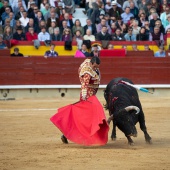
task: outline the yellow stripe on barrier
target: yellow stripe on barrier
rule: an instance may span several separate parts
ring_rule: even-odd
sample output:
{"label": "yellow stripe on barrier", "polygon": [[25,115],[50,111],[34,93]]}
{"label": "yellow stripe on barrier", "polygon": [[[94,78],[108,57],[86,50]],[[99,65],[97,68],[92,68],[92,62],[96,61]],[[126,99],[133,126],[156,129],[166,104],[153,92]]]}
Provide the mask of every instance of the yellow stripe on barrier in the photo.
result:
{"label": "yellow stripe on barrier", "polygon": [[[17,48],[15,47],[19,48],[20,53],[21,53],[25,56],[44,56],[45,52],[48,50],[50,50],[50,47],[46,46],[40,46],[39,49],[37,49],[33,46],[30,45],[26,46],[20,45],[16,45],[18,46],[14,46],[10,49],[10,53],[13,53],[14,52],[14,48]],[[72,46],[72,50],[71,51],[67,50],[64,49],[64,46],[56,46],[55,49],[56,52],[58,52],[59,56],[74,56],[75,53],[77,49],[77,46]]]}

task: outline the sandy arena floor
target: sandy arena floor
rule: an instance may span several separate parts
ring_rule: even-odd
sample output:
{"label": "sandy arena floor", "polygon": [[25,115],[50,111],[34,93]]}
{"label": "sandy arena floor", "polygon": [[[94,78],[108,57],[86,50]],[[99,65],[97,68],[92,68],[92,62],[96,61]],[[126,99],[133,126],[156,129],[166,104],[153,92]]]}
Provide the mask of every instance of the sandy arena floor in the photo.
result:
{"label": "sandy arena floor", "polygon": [[[107,145],[100,147],[87,147],[78,145],[71,142],[67,145],[63,144],[60,139],[61,133],[50,121],[49,118],[56,113],[56,109],[62,106],[75,102],[77,100],[68,100],[61,98],[63,99],[35,100],[0,101],[0,170],[106,170],[110,169],[119,170],[170,170],[170,98],[142,98],[141,100],[145,114],[147,128],[152,140],[153,144],[149,145],[145,143],[144,136],[139,128],[139,124],[137,124],[138,133],[138,137],[133,139],[135,143],[135,146],[130,146],[127,144],[127,140],[124,136],[123,133],[117,130],[117,141],[111,141],[110,137]],[[104,100],[100,99],[101,103],[104,103]],[[108,116],[108,112],[106,112],[107,118]]]}

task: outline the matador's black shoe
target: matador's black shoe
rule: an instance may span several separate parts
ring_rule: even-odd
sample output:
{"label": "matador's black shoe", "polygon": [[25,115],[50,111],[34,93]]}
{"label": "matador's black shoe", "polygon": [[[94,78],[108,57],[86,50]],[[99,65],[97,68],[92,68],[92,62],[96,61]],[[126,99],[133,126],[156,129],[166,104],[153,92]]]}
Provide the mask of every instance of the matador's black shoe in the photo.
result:
{"label": "matador's black shoe", "polygon": [[62,134],[61,139],[64,144],[68,144],[68,142],[67,138],[63,135]]}

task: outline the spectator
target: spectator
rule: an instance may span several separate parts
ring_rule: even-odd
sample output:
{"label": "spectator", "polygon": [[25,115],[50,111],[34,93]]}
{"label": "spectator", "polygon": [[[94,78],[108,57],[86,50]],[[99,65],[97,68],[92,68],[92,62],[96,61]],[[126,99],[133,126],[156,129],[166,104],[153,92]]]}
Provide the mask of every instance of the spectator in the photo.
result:
{"label": "spectator", "polygon": [[159,17],[158,13],[157,13],[155,8],[151,7],[153,8],[150,8],[149,13],[150,14],[146,16],[148,16],[149,23],[152,18],[153,20],[153,15],[152,14],[156,13],[158,17],[159,19]]}
{"label": "spectator", "polygon": [[11,8],[7,6],[6,8],[5,6],[5,12],[3,12],[1,16],[2,22],[3,25],[5,21],[8,17],[9,19],[9,13],[11,12]]}
{"label": "spectator", "polygon": [[101,31],[100,32],[96,34],[96,40],[98,41],[107,40],[111,40],[111,36],[107,31],[107,26],[103,26]]}
{"label": "spectator", "polygon": [[34,22],[38,24],[42,21],[46,21],[44,19],[44,17],[41,11],[38,11],[35,18],[34,17]]}
{"label": "spectator", "polygon": [[56,26],[59,27],[59,20],[58,16],[55,12],[55,11],[52,10],[54,8],[55,10],[54,6],[53,8],[51,6],[50,13],[49,14],[51,15],[47,16],[46,23],[47,21],[47,27],[48,29],[51,25],[51,22],[56,22]]}
{"label": "spectator", "polygon": [[146,32],[146,28],[145,27],[141,27],[140,32],[139,30],[139,35],[138,33],[136,37],[137,41],[148,41],[149,39],[149,37],[147,33]]}
{"label": "spectator", "polygon": [[120,28],[117,28],[115,32],[112,36],[112,40],[115,41],[125,41],[124,35],[122,34]]}
{"label": "spectator", "polygon": [[37,24],[34,23],[34,19],[33,18],[29,18],[29,22],[28,22],[26,27],[25,28],[25,32],[28,32],[29,27],[32,27],[33,28],[35,33],[38,33],[38,28]]}
{"label": "spectator", "polygon": [[[137,20],[138,18],[139,11],[137,7],[135,5],[134,1],[131,1],[130,4],[130,13],[132,13],[133,14],[135,19]],[[135,2],[136,2],[136,1],[135,0]]]}
{"label": "spectator", "polygon": [[[160,4],[160,13],[165,12],[166,12],[166,7],[168,6],[170,9],[170,2],[169,4],[168,0],[162,0],[162,4]],[[165,6],[165,10],[164,12],[163,6]]]}
{"label": "spectator", "polygon": [[111,35],[114,34],[117,28],[116,23],[114,21],[111,25]]}
{"label": "spectator", "polygon": [[41,31],[41,28],[44,27],[46,28],[46,24],[45,20],[41,20],[38,24],[39,24],[38,27],[38,33],[42,32]]}
{"label": "spectator", "polygon": [[[20,7],[23,7],[25,12],[26,10],[27,12],[27,8],[24,1],[20,0],[16,0],[16,2],[14,3],[17,3],[13,6],[12,6],[14,13],[15,14],[19,12],[20,11]],[[14,0],[14,1],[15,1],[15,0]]]}
{"label": "spectator", "polygon": [[135,51],[139,51],[136,44],[133,44],[132,46],[132,50]]}
{"label": "spectator", "polygon": [[33,27],[29,27],[28,32],[26,34],[26,39],[29,41],[37,40],[38,38],[38,37],[37,33],[34,32],[34,28]]}
{"label": "spectator", "polygon": [[25,11],[23,6],[22,5],[19,9],[19,11],[15,11],[15,20],[19,20],[22,16],[23,18],[23,12]]}
{"label": "spectator", "polygon": [[139,16],[139,21],[138,19],[139,23],[138,25],[141,26],[139,27],[144,26],[145,22],[147,21],[146,16],[146,14],[145,13],[141,13]]}
{"label": "spectator", "polygon": [[19,48],[15,47],[17,48],[14,48],[14,53],[11,54],[12,57],[24,57],[24,55],[23,54],[19,52]]}
{"label": "spectator", "polygon": [[90,57],[90,53],[88,52],[87,51],[87,46],[84,44],[82,44],[81,47],[81,49],[76,51],[75,56],[77,58],[79,58]]}
{"label": "spectator", "polygon": [[69,18],[69,14],[67,13],[64,14],[64,18],[61,22],[60,20],[60,28],[62,25],[63,20],[67,22],[67,28],[68,26],[71,30],[73,26],[73,22],[72,19]]}
{"label": "spectator", "polygon": [[145,14],[147,11],[147,1],[149,0],[143,0],[139,1],[138,9],[139,7],[139,9],[143,9]]}
{"label": "spectator", "polygon": [[21,7],[19,6],[23,6],[25,11],[27,11],[27,8],[24,0],[12,0],[11,6],[14,12],[16,10],[18,6]]}
{"label": "spectator", "polygon": [[127,45],[122,45],[122,49],[125,49],[125,54],[127,54]]}
{"label": "spectator", "polygon": [[69,29],[71,28],[67,26],[67,21],[63,20],[62,22],[62,26],[60,28],[60,33],[63,34],[64,29],[69,28]]}
{"label": "spectator", "polygon": [[107,48],[109,50],[115,49],[114,48],[113,44],[109,44]]}
{"label": "spectator", "polygon": [[100,7],[99,3],[96,2],[92,3],[93,9],[91,15],[87,17],[91,19],[92,23],[97,24],[100,22],[101,18],[101,14],[104,15],[104,14],[100,13],[101,11],[100,12]]}
{"label": "spectator", "polygon": [[165,29],[166,32],[169,27],[170,29],[170,14],[167,15],[167,20],[165,26],[166,24]]}
{"label": "spectator", "polygon": [[49,0],[42,0],[40,4],[40,10],[41,10],[45,9],[45,5],[49,3]]}
{"label": "spectator", "polygon": [[134,17],[135,16],[131,13],[130,12],[130,7],[126,7],[125,12],[121,14],[121,15],[123,22],[124,23],[128,23],[128,22],[130,19],[130,17]]}
{"label": "spectator", "polygon": [[160,28],[156,26],[154,28],[154,32],[152,33],[150,33],[149,37],[149,41],[155,41],[158,46],[162,45],[164,42],[163,33],[160,32]]}
{"label": "spectator", "polygon": [[56,12],[58,15],[59,21],[61,21],[63,16],[64,16],[65,10],[62,2],[58,2],[58,6],[56,8]]}
{"label": "spectator", "polygon": [[159,46],[159,51],[155,52],[154,57],[165,57],[166,55],[165,50],[164,52],[164,47],[163,46]]}
{"label": "spectator", "polygon": [[133,23],[135,20],[135,18],[134,17],[130,17],[130,19],[127,24],[129,28],[130,27],[133,27]]}
{"label": "spectator", "polygon": [[165,34],[165,30],[163,26],[161,21],[159,20],[158,19],[155,23],[155,27],[156,26],[160,28],[160,32],[164,34]]}
{"label": "spectator", "polygon": [[83,40],[83,38],[80,30],[76,30],[76,32],[74,36],[73,37],[73,41],[82,40]]}
{"label": "spectator", "polygon": [[73,14],[75,9],[75,4],[73,0],[62,0],[62,1],[64,4],[66,13],[71,14]]}
{"label": "spectator", "polygon": [[54,32],[55,27],[56,28],[60,28],[56,26],[56,22],[54,20],[53,22],[52,20],[51,25],[48,29],[49,34],[53,34]]}
{"label": "spectator", "polygon": [[38,39],[39,41],[43,41],[43,42],[47,40],[50,40],[50,35],[47,31],[46,33],[46,28],[45,27],[41,27],[41,31],[38,35]]}
{"label": "spectator", "polygon": [[106,24],[106,20],[103,18],[99,24],[98,23],[96,27],[97,29],[97,33],[101,32],[101,31],[104,25],[107,29],[107,33],[111,34],[112,32],[110,26]]}
{"label": "spectator", "polygon": [[0,49],[7,49],[7,45],[3,42],[3,37],[4,36],[0,35]]}
{"label": "spectator", "polygon": [[2,25],[3,31],[6,26],[12,27],[11,28],[13,31],[13,27],[10,26],[10,19],[8,17],[5,21],[4,25],[3,26]]}
{"label": "spectator", "polygon": [[120,29],[122,31],[123,22],[121,17],[118,17],[116,22],[114,23],[116,23],[116,27]]}
{"label": "spectator", "polygon": [[18,27],[17,28],[17,29],[15,33],[13,35],[13,39],[20,41],[25,41],[26,40],[25,33],[23,33],[23,30],[21,26],[20,26]]}
{"label": "spectator", "polygon": [[11,41],[9,40],[13,39],[13,34],[12,30],[10,26],[6,26],[4,29],[3,39],[7,41]]}
{"label": "spectator", "polygon": [[133,30],[130,26],[128,29],[128,33],[126,35],[125,33],[125,37],[124,35],[126,41],[136,41],[136,35],[131,33],[133,32]]}
{"label": "spectator", "polygon": [[62,37],[60,33],[60,31],[58,27],[54,29],[54,33],[49,36],[51,36],[51,40],[54,41],[61,41]]}
{"label": "spectator", "polygon": [[19,48],[14,48],[14,53],[11,54],[12,57],[24,57],[22,53],[19,52]]}
{"label": "spectator", "polygon": [[127,0],[125,1],[124,1],[122,9],[125,11],[127,7],[130,7],[130,3],[132,2],[136,5],[134,6],[138,8],[138,5],[136,1],[131,0]]}
{"label": "spectator", "polygon": [[83,37],[84,41],[85,40],[95,41],[95,36],[91,34],[91,30],[89,28],[88,30],[87,28],[86,33]]}
{"label": "spectator", "polygon": [[151,6],[155,8],[157,13],[160,14],[160,5],[158,1],[156,0],[151,0]]}
{"label": "spectator", "polygon": [[145,44],[147,45],[144,45],[144,51],[150,51],[149,45]]}
{"label": "spectator", "polygon": [[21,24],[24,28],[26,27],[29,21],[29,18],[27,16],[27,12],[25,11],[24,10],[22,14],[23,16],[18,20],[20,20]]}
{"label": "spectator", "polygon": [[117,2],[116,1],[112,1],[111,4],[112,8],[110,9],[108,13],[110,17],[110,18],[114,23],[116,21],[118,17],[120,17],[123,12],[121,8],[117,6]]}
{"label": "spectator", "polygon": [[112,0],[106,0],[105,10],[107,14],[112,7],[111,2],[111,1]]}
{"label": "spectator", "polygon": [[138,21],[136,20],[133,21],[133,27],[132,25],[133,30],[132,34],[136,34],[135,35],[139,34],[140,29],[141,29],[138,25]]}
{"label": "spectator", "polygon": [[76,19],[74,24],[72,28],[72,32],[74,36],[76,32],[78,29],[81,33],[81,35],[84,35],[84,30],[82,26],[81,27],[81,23],[79,19]]}
{"label": "spectator", "polygon": [[14,13],[12,12],[9,13],[10,26],[13,27],[16,25],[16,20],[14,18]]}
{"label": "spectator", "polygon": [[97,57],[100,57],[100,53],[98,45],[94,45],[92,48],[92,50],[90,54],[90,57],[95,57],[93,56]]}
{"label": "spectator", "polygon": [[[91,15],[93,11],[93,7],[95,7],[91,5],[93,4],[97,1],[95,0],[88,0],[88,3],[86,0],[87,4],[86,3],[87,11],[87,16],[90,20]],[[86,12],[85,11],[85,13],[86,13]]]}
{"label": "spectator", "polygon": [[62,41],[72,41],[71,30],[69,28],[65,28],[67,29],[64,29],[62,37]]}
{"label": "spectator", "polygon": [[49,3],[46,3],[45,6],[45,8],[41,10],[41,11],[44,17],[50,10],[50,6]]}
{"label": "spectator", "polygon": [[94,24],[93,25],[90,19],[86,19],[86,25],[84,27],[84,33],[88,34],[87,33],[86,30],[89,29],[91,30],[92,35],[94,35],[95,36],[97,32],[96,27]]}
{"label": "spectator", "polygon": [[25,33],[25,29],[22,25],[21,27],[21,23],[20,20],[16,20],[16,24],[14,28],[13,29],[13,33],[17,32],[17,28],[20,27],[22,28],[23,33]]}
{"label": "spectator", "polygon": [[50,50],[46,51],[44,55],[44,59],[45,58],[58,57],[58,53],[53,49],[55,49],[55,45],[53,44],[50,45]]}
{"label": "spectator", "polygon": [[150,21],[150,26],[149,24],[150,30],[150,32],[153,32],[155,26],[155,22],[158,20],[160,20],[158,14],[156,13],[152,13],[152,19]]}
{"label": "spectator", "polygon": [[[145,31],[148,36],[149,37],[150,31],[149,25],[149,21],[145,21],[144,26],[146,30]],[[149,38],[148,38],[148,39],[149,39]]]}
{"label": "spectator", "polygon": [[166,31],[166,32],[164,36],[164,42],[167,42],[167,38],[170,33],[170,29],[169,27]]}
{"label": "spectator", "polygon": [[165,9],[165,13],[164,11],[160,16],[161,21],[163,26],[164,26],[164,29],[167,25],[166,26],[167,22],[167,17],[170,13],[170,7],[168,5]]}
{"label": "spectator", "polygon": [[128,25],[124,23],[123,23],[122,27],[121,30],[122,28],[122,33],[125,35],[128,31]]}
{"label": "spectator", "polygon": [[5,12],[5,8],[8,7],[11,9],[12,12],[12,9],[10,5],[8,0],[5,0],[1,2],[3,2],[3,5],[0,9],[0,16],[3,16],[1,15]]}
{"label": "spectator", "polygon": [[[34,1],[32,2],[30,2],[30,7],[27,12],[28,14],[28,18],[33,18],[35,20],[37,16],[37,14],[39,11],[38,7]],[[35,23],[36,23],[36,22],[35,21]]]}

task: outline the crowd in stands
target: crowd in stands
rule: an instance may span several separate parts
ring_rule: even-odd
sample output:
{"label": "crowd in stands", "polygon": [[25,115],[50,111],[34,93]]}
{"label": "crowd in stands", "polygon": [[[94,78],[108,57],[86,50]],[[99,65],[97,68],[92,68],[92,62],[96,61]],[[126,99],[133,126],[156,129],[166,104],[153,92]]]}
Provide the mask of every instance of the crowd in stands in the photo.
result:
{"label": "crowd in stands", "polygon": [[[167,38],[167,35],[170,31],[170,0],[104,0],[44,0],[40,1],[36,0],[1,0],[0,5],[0,33],[2,36],[0,38],[6,41],[14,40],[21,41],[32,41],[36,40],[43,41],[49,40],[54,41],[76,41],[81,40],[100,41],[104,40],[111,41],[155,41],[158,46],[163,46]],[[85,10],[83,11],[87,16],[86,25],[82,27],[81,21],[77,19],[73,22],[73,14],[78,6],[79,8],[82,4]]]}

